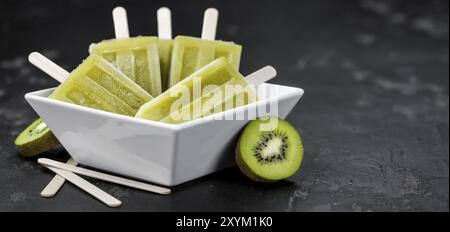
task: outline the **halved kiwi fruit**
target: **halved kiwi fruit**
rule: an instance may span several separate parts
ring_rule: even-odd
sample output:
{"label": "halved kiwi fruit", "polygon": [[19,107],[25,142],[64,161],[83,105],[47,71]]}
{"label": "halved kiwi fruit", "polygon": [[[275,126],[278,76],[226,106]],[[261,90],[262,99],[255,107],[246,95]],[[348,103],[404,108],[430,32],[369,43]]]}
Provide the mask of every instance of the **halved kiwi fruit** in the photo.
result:
{"label": "halved kiwi fruit", "polygon": [[15,144],[17,148],[23,156],[28,157],[34,156],[49,150],[60,143],[47,126],[42,119],[37,119],[23,131],[19,134],[15,141]]}
{"label": "halved kiwi fruit", "polygon": [[303,157],[304,151],[300,135],[294,127],[286,121],[276,117],[260,118],[249,123],[244,129],[239,139],[236,150],[236,160],[239,167],[243,173],[253,180],[261,182],[272,182],[285,179],[295,174],[300,168]]}

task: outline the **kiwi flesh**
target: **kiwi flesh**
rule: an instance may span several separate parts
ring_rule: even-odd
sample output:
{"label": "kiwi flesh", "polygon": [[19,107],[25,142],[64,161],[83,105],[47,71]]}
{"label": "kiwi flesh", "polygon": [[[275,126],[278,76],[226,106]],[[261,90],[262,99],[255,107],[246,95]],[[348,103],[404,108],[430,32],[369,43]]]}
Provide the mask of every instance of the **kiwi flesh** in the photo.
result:
{"label": "kiwi flesh", "polygon": [[31,157],[39,154],[49,150],[59,144],[59,142],[52,132],[50,130],[42,119],[37,119],[18,135],[15,141],[15,145],[21,154],[26,157]]}
{"label": "kiwi flesh", "polygon": [[[304,151],[300,135],[294,127],[286,121],[282,119],[274,117],[263,117],[250,122],[244,129],[239,139],[236,149],[236,161],[238,166],[244,174],[253,180],[260,182],[273,182],[285,179],[295,174],[300,168],[303,158]],[[265,127],[269,122],[274,123],[270,129]]]}

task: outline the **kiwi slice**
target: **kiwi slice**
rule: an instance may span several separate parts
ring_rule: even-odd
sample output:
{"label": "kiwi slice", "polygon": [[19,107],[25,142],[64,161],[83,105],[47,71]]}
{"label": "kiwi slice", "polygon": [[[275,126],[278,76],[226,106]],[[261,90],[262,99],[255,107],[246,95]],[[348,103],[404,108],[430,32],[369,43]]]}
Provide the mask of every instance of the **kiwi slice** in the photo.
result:
{"label": "kiwi slice", "polygon": [[49,150],[60,143],[47,126],[42,119],[37,119],[23,131],[19,134],[15,141],[15,145],[22,155],[26,157],[31,157],[39,154]]}
{"label": "kiwi slice", "polygon": [[303,157],[304,151],[300,135],[294,127],[286,121],[276,117],[267,117],[257,119],[249,123],[244,129],[239,139],[236,150],[236,160],[239,167],[243,173],[253,180],[261,182],[272,182],[285,179],[295,174],[300,168]]}

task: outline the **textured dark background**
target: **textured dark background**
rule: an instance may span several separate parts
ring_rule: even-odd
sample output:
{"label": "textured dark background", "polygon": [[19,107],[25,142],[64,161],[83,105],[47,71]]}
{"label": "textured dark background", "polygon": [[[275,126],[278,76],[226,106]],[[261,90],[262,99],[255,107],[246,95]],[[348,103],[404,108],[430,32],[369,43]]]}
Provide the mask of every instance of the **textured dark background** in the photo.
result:
{"label": "textured dark background", "polygon": [[[26,62],[27,54],[34,50],[42,52],[67,69],[73,69],[87,54],[88,45],[92,42],[113,37],[111,11],[115,5],[124,5],[128,10],[131,35],[156,34],[156,10],[161,6],[168,6],[173,10],[174,34],[200,35],[203,10],[214,5],[221,11],[217,38],[235,41],[245,46],[240,70],[245,74],[264,65],[271,64],[279,70],[279,77],[272,82],[305,88],[306,94],[287,119],[301,131],[306,149],[305,158],[301,171],[288,181],[268,185],[252,183],[242,176],[237,168],[231,168],[175,188],[172,196],[160,196],[91,180],[97,185],[122,200],[124,204],[119,210],[176,211],[449,211],[449,30],[448,0],[415,1],[407,0],[378,1],[374,0],[264,1],[172,1],[168,2],[148,1],[0,1],[0,211],[111,210],[70,184],[66,184],[54,199],[41,199],[39,193],[52,176],[50,172],[39,166],[34,159],[21,158],[13,146],[14,137],[37,116],[24,100],[24,93],[58,85],[53,80]],[[64,149],[56,149],[41,156],[64,160],[68,157]]]}

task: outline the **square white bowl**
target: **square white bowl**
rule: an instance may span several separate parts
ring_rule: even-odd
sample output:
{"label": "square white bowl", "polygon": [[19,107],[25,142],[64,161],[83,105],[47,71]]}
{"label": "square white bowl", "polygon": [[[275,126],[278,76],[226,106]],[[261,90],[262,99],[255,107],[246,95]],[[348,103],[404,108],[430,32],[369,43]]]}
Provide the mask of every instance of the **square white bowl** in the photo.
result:
{"label": "square white bowl", "polygon": [[237,136],[241,130],[254,116],[241,120],[211,120],[215,117],[220,116],[227,118],[261,109],[259,116],[274,114],[266,111],[271,105],[278,104],[278,116],[282,118],[286,117],[303,95],[304,91],[299,88],[270,84],[263,84],[258,87],[258,91],[267,90],[270,94],[264,97],[258,102],[192,121],[177,125],[147,120],[106,112],[47,98],[54,89],[47,89],[29,93],[25,95],[27,101],[46,123],[74,160],[81,164],[123,175],[167,186],[177,185],[234,165],[234,153]]}

